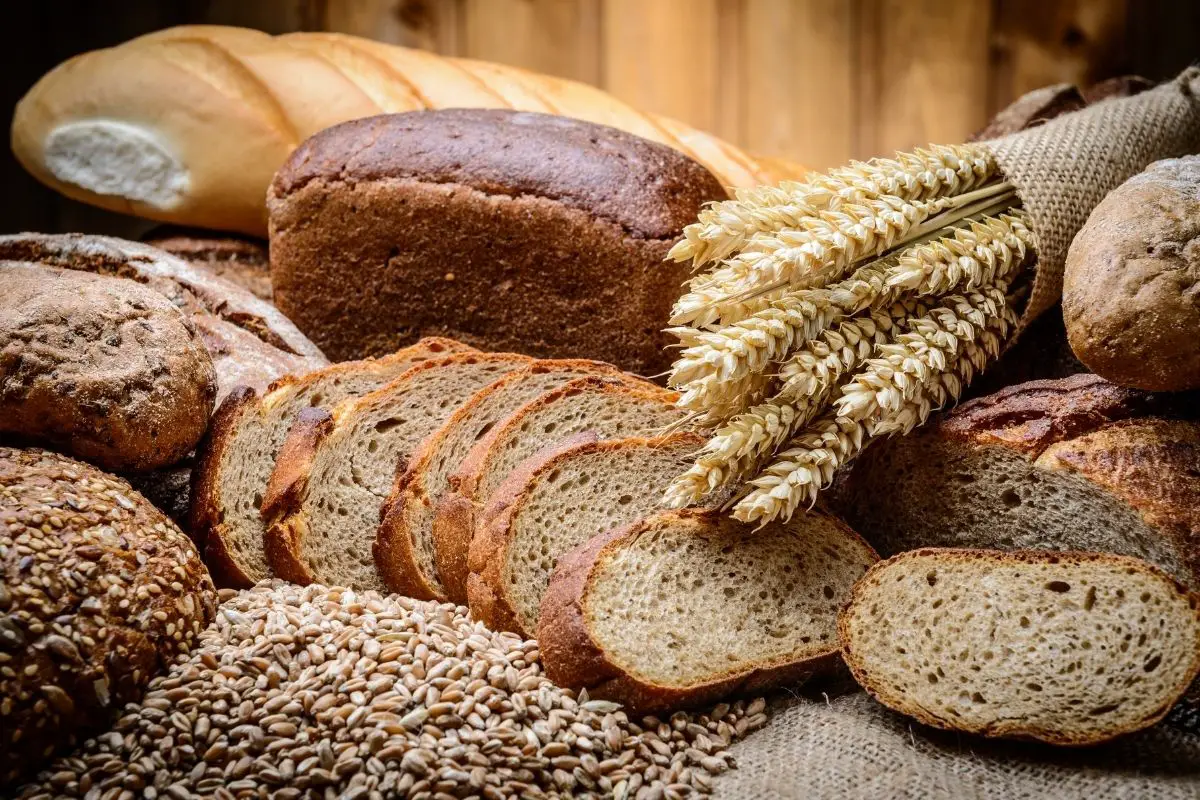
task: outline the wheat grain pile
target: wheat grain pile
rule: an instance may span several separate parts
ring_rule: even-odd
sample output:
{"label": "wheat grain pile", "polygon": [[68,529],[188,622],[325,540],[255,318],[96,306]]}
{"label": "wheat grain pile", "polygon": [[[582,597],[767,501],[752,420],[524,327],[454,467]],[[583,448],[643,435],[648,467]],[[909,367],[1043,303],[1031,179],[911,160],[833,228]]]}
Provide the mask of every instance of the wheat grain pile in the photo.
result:
{"label": "wheat grain pile", "polygon": [[1015,327],[1036,247],[1028,217],[986,148],[945,145],[847,166],[801,182],[739,191],[734,199],[709,206],[669,254],[675,261],[691,261],[696,274],[674,307],[670,330],[682,347],[669,378],[695,423],[712,429],[711,438],[691,468],[671,485],[664,502],[683,508],[724,486],[734,486],[733,515],[743,521],[763,523],[791,516],[799,506],[812,504],[837,470],[877,437],[906,432],[925,421],[932,411],[956,400],[966,384],[996,358]]}

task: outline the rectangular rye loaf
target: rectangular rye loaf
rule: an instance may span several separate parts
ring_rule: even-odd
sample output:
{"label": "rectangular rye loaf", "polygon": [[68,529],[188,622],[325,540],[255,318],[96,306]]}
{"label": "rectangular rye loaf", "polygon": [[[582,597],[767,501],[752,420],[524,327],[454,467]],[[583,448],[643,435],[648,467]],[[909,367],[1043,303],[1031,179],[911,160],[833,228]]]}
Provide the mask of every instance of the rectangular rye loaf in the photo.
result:
{"label": "rectangular rye loaf", "polygon": [[697,163],[671,149],[612,128],[550,115],[479,109],[454,109],[373,117],[334,126],[305,141],[278,172],[269,193],[272,281],[277,305],[336,360],[389,352],[424,335],[445,335],[488,350],[515,350],[537,356],[599,359],[642,374],[666,367],[664,326],[687,266],[662,263],[667,251],[706,202],[727,196],[715,178]]}

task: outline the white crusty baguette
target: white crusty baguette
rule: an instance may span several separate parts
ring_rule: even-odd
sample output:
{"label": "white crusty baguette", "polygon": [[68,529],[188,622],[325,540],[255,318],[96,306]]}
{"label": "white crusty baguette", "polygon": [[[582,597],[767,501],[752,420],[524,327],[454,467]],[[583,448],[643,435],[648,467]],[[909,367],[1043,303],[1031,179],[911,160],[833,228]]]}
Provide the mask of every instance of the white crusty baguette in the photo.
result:
{"label": "white crusty baguette", "polygon": [[377,114],[455,107],[490,107],[554,113],[609,125],[673,147],[703,163],[726,184],[742,187],[799,175],[800,167],[786,174],[775,160],[769,170],[734,146],[674,121],[643,114],[595,87],[501,65],[445,57],[350,36],[327,33],[298,33],[275,37],[253,30],[218,26],[180,26],[71,58],[43,77],[16,106],[11,143],[18,159],[37,179],[74,199],[152,219],[261,235],[266,232],[265,196],[272,175],[301,140],[336,123]]}

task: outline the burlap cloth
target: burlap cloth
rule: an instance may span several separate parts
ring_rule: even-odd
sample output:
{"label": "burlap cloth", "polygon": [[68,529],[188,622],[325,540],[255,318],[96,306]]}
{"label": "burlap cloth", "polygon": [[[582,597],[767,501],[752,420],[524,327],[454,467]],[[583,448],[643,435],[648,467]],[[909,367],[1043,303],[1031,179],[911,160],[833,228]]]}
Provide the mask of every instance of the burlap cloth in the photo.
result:
{"label": "burlap cloth", "polygon": [[1171,81],[1132,97],[1108,100],[1053,119],[1043,125],[979,144],[989,148],[1030,214],[1039,244],[1034,285],[1021,324],[1022,328],[1060,300],[1062,290],[1064,264],[1071,241],[1104,196],[1152,162],[1164,158],[1200,152],[1200,68],[1191,67]]}
{"label": "burlap cloth", "polygon": [[720,800],[833,800],[910,798],[924,800],[1195,800],[1200,797],[1200,737],[1163,724],[1104,745],[1080,749],[1055,748],[1034,743],[994,741],[929,729],[885,708],[861,691],[832,698],[792,698],[776,709],[769,725],[732,748],[738,767],[715,781],[714,796]]}

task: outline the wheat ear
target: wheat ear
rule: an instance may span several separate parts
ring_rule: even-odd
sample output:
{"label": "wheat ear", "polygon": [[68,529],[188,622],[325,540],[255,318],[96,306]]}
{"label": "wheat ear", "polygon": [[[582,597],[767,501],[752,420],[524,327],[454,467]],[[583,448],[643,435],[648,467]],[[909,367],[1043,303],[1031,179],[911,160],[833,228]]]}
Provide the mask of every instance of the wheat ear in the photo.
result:
{"label": "wheat ear", "polygon": [[984,183],[996,174],[996,165],[990,153],[979,146],[934,146],[911,153],[897,154],[897,158],[856,162],[823,175],[813,175],[803,182],[787,182],[778,187],[758,187],[738,191],[734,200],[715,203],[700,213],[698,222],[685,227],[683,239],[672,248],[669,257],[677,261],[692,261],[695,267],[722,259],[743,248],[748,240],[757,233],[797,226],[797,220],[845,204],[860,204],[867,200],[890,196],[909,201],[959,194]]}

